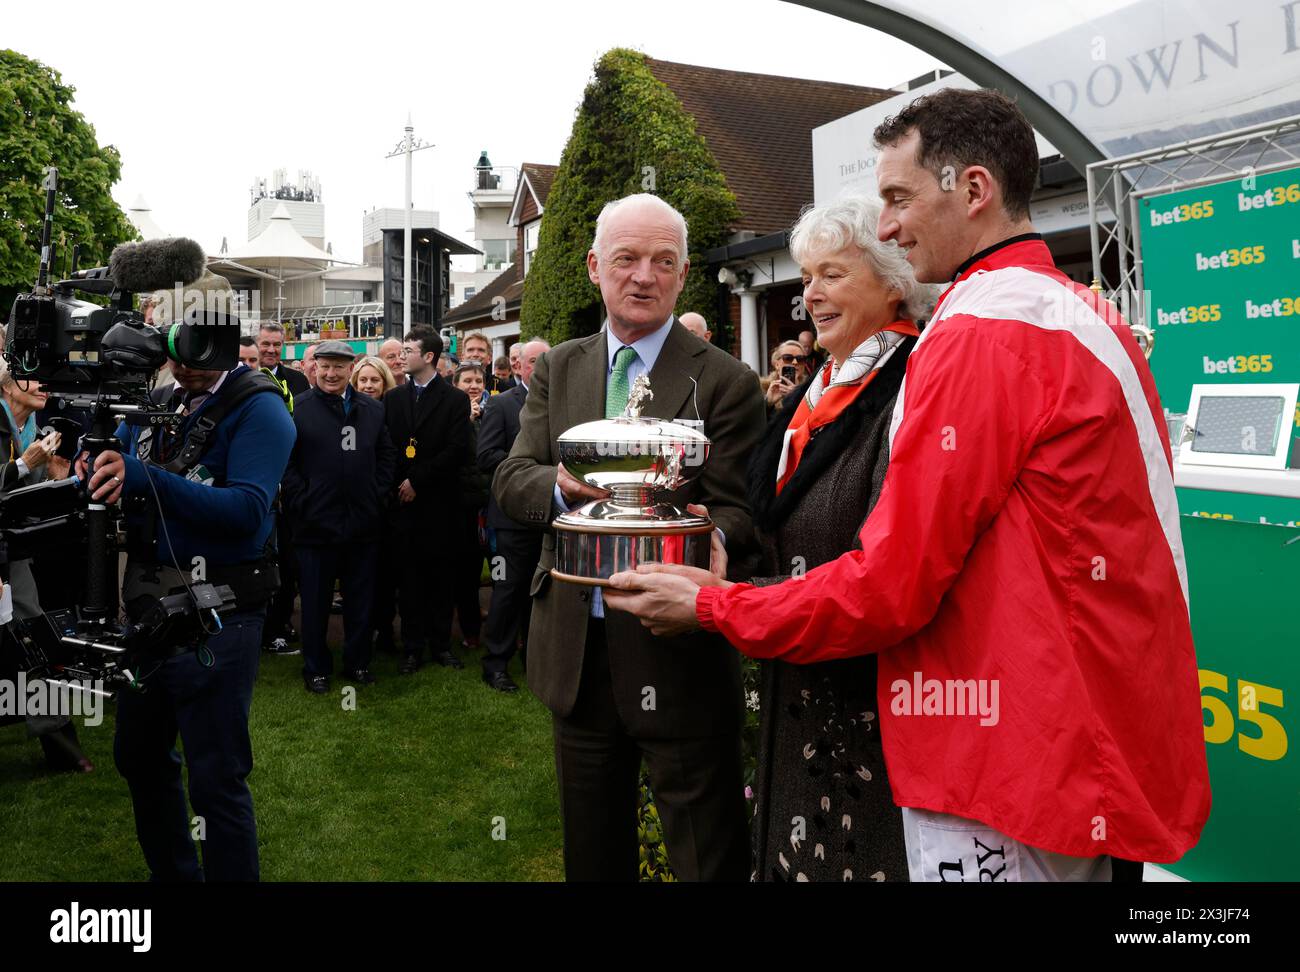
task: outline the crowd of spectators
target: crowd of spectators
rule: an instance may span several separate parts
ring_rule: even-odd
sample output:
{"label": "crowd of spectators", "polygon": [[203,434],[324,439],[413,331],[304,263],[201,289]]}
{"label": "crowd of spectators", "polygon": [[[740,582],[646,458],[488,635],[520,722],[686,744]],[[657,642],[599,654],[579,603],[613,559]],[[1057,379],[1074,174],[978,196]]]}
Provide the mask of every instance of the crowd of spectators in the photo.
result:
{"label": "crowd of spectators", "polygon": [[[374,355],[357,355],[345,341],[323,341],[311,345],[305,383],[292,394],[297,440],[280,492],[282,589],[266,626],[263,645],[270,652],[303,655],[305,687],[313,693],[327,693],[336,668],[326,641],[330,611],[343,615],[342,678],[356,684],[372,684],[371,662],[375,651],[400,655],[403,675],[416,671],[427,659],[448,667],[463,668],[462,655],[484,649],[483,681],[500,692],[518,690],[505,669],[526,633],[526,583],[541,553],[517,537],[534,533],[490,510],[491,473],[511,447],[533,364],[548,347],[543,340],[517,345],[493,361],[490,342],[481,332],[468,335],[453,355],[433,328],[415,326],[404,340],[388,339]],[[271,324],[256,338],[243,338],[240,359],[286,383],[295,363],[280,361],[284,333]],[[484,618],[479,593],[488,582],[502,589]],[[300,632],[291,624],[293,606],[300,602]],[[460,643],[451,641],[454,616]]]}

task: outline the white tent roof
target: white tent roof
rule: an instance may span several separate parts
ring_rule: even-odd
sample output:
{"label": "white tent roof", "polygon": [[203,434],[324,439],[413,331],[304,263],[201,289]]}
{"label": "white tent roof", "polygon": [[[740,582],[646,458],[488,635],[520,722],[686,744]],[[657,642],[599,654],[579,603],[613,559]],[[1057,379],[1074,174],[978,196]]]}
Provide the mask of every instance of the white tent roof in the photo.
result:
{"label": "white tent roof", "polygon": [[309,243],[294,228],[286,207],[281,202],[276,208],[266,228],[255,238],[232,252],[224,249],[222,253],[208,259],[208,267],[216,272],[234,269],[274,282],[278,285],[276,320],[278,320],[285,300],[283,284],[287,282],[325,275],[333,265],[354,266]]}
{"label": "white tent roof", "polygon": [[154,220],[149,206],[142,195],[138,195],[126,213],[128,219],[137,230],[143,240],[150,240],[167,238],[169,234],[162,230]]}
{"label": "white tent roof", "polygon": [[320,270],[331,264],[347,263],[306,241],[294,228],[286,207],[280,202],[262,233],[241,246],[213,257],[212,264],[229,263],[246,267],[275,268],[281,270]]}

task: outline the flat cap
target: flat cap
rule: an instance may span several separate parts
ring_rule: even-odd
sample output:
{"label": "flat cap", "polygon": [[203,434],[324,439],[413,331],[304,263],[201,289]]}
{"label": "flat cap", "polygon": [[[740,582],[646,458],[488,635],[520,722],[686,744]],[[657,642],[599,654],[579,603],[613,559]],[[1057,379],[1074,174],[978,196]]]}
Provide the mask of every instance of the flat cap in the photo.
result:
{"label": "flat cap", "polygon": [[315,347],[315,358],[332,357],[352,360],[356,358],[356,353],[347,343],[341,340],[332,339],[319,342]]}

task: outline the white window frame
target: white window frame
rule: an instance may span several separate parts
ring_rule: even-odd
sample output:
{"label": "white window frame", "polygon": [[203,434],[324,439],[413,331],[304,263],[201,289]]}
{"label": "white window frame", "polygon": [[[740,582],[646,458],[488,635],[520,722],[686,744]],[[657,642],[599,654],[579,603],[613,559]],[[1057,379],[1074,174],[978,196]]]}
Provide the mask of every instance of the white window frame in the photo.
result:
{"label": "white window frame", "polygon": [[[525,277],[530,269],[533,256],[535,255],[540,234],[540,220],[536,220],[524,225],[524,271]],[[530,234],[532,238],[530,247]]]}

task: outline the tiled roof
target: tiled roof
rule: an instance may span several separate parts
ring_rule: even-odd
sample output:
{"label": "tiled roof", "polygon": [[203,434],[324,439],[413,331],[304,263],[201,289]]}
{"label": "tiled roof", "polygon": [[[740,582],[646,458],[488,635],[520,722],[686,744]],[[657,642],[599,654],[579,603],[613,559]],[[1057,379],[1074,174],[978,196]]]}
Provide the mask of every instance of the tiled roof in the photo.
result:
{"label": "tiled roof", "polygon": [[709,68],[647,58],[646,63],[654,75],[674,92],[710,148],[737,199],[743,215],[733,230],[750,230],[762,235],[790,228],[802,208],[813,201],[811,129],[896,95],[896,91],[835,83]]}
{"label": "tiled roof", "polygon": [[508,312],[513,306],[518,308],[523,292],[522,262],[518,260],[513,264],[504,270],[472,298],[444,315],[441,323],[461,327],[468,322],[483,318],[489,319],[484,323],[491,323],[490,317],[496,305],[495,301],[498,296],[504,298],[504,306]]}
{"label": "tiled roof", "polygon": [[534,191],[539,205],[544,207],[557,170],[559,166],[534,163],[523,163],[521,167]]}

